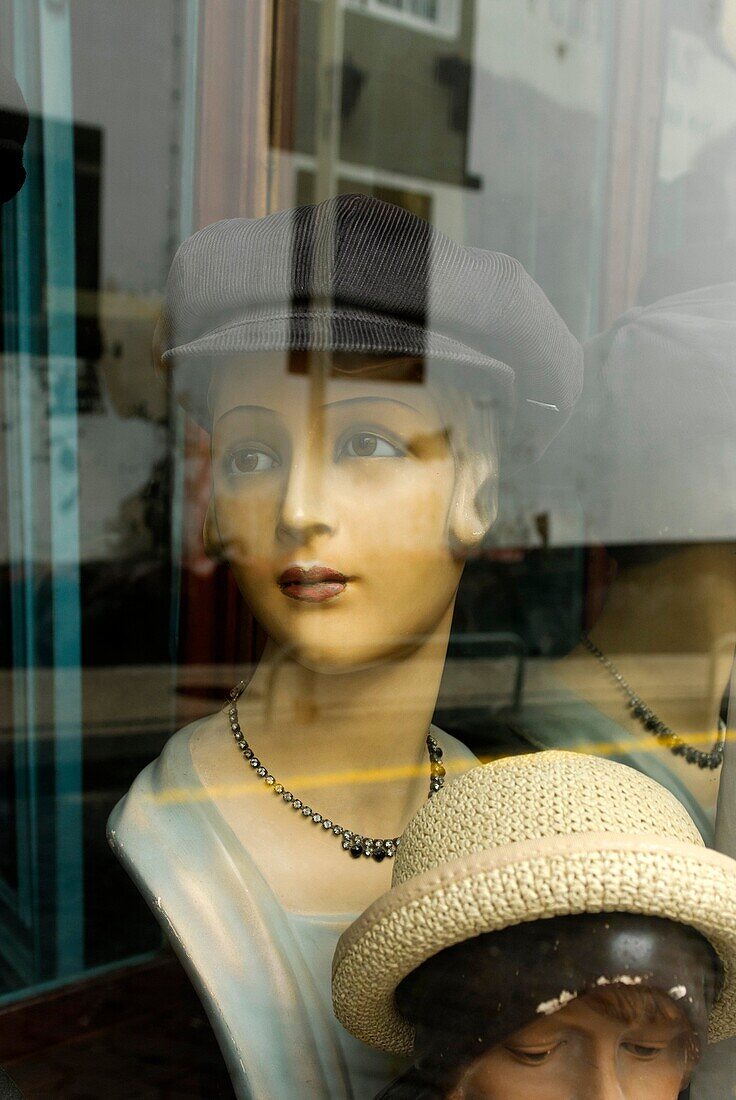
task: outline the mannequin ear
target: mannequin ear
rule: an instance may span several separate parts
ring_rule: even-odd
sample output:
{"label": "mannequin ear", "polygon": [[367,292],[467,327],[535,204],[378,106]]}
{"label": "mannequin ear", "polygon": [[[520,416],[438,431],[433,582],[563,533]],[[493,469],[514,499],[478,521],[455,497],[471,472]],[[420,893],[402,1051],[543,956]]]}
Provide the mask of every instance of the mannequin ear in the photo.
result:
{"label": "mannequin ear", "polygon": [[498,509],[497,479],[494,464],[488,456],[479,454],[466,459],[461,463],[457,474],[454,494],[449,516],[449,531],[451,547],[461,556],[467,556],[477,549],[495,521]]}
{"label": "mannequin ear", "polygon": [[203,544],[205,553],[211,560],[216,561],[224,560],[224,550],[217,522],[214,500],[212,496],[209,501],[203,526]]}

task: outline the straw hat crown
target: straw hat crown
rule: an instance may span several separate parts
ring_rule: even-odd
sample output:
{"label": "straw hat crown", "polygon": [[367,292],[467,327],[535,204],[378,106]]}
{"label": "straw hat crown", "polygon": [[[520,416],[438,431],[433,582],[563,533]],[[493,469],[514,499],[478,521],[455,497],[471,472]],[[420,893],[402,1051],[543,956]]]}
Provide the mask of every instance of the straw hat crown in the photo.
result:
{"label": "straw hat crown", "polygon": [[619,763],[587,755],[561,751],[513,757],[466,772],[429,800],[409,823],[396,858],[393,874],[393,886],[457,859],[517,843],[578,834],[613,833],[683,841],[704,847],[702,837],[685,809],[672,794],[642,773]]}

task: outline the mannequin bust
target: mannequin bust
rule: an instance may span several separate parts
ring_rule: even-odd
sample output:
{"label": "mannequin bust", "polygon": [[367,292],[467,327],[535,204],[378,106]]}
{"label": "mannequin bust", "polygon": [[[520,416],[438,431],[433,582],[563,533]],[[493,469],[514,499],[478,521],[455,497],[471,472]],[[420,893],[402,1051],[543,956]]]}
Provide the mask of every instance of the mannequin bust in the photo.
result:
{"label": "mannequin bust", "polygon": [[[240,726],[275,778],[323,817],[371,837],[395,837],[426,798],[430,775],[426,741],[441,677],[463,557],[492,521],[496,454],[491,420],[485,450],[457,466],[446,415],[426,385],[399,380],[409,368],[405,360],[376,364],[354,357],[361,373],[333,375],[326,355],[308,368],[304,354],[266,353],[220,364],[211,388],[213,496],[206,523],[204,544],[227,558],[246,601],[270,636],[263,657],[237,704]],[[288,924],[305,922],[311,937],[328,924],[330,945],[350,918],[389,886],[392,860],[352,859],[332,833],[294,812],[246,766],[223,711],[180,732],[165,751],[162,762],[177,746],[186,756],[189,777],[157,781],[153,797],[164,800],[173,785],[180,792],[175,829],[183,824],[192,797],[218,840],[225,834]],[[157,853],[141,884],[162,904],[167,924],[174,914],[165,894],[170,868],[161,862],[161,843],[134,825],[142,803],[150,811],[144,772],[111,819],[110,834],[115,848],[137,877],[149,853]],[[171,922],[200,983],[195,927],[207,917],[203,911]],[[450,774],[472,765],[476,760],[461,744],[432,728]],[[212,903],[224,887],[237,907],[248,880],[222,887],[214,861],[209,863],[206,891]],[[219,902],[202,932],[204,954],[226,930]],[[243,983],[233,999],[245,996],[249,977],[242,961],[230,973]],[[306,582],[317,565],[331,579]],[[329,949],[324,960],[324,985],[329,975]]]}
{"label": "mannequin bust", "polygon": [[[239,1097],[372,1097],[401,1061],[364,1048],[337,1026],[329,1005],[329,966],[336,939],[353,917],[388,887],[395,848],[407,820],[448,775],[474,765],[467,748],[431,726],[463,564],[495,518],[497,473],[502,448],[511,446],[517,375],[504,362],[429,327],[426,321],[427,259],[440,236],[412,215],[361,196],[343,196],[329,203],[252,222],[220,222],[185,242],[173,264],[158,340],[160,365],[172,375],[179,399],[211,433],[213,493],[204,528],[205,547],[227,560],[247,604],[269,636],[265,651],[249,683],[231,694],[230,707],[173,735],[159,759],[142,772],[110,819],[110,841],[163,924],[208,1009]],[[545,329],[563,324],[525,273],[522,282],[540,298],[538,346],[545,356]],[[567,330],[558,369],[575,375],[570,395],[578,391],[580,356]],[[477,318],[467,318],[467,293],[445,306],[454,331],[463,319],[479,335]],[[554,426],[545,412],[541,435],[549,439],[568,411],[561,396]],[[479,277],[489,295],[488,273],[468,270],[466,292]],[[358,850],[342,831],[374,841]],[[538,429],[526,427],[528,445],[540,445]],[[317,260],[337,251],[326,275]],[[455,245],[455,268],[471,254]],[[549,384],[550,363],[537,368]],[[437,745],[428,756],[428,731]]]}
{"label": "mannequin bust", "polygon": [[[571,421],[548,454],[550,464],[577,490],[584,514],[586,543],[604,548],[608,567],[587,624],[590,641],[610,660],[635,693],[681,740],[698,752],[710,753],[719,741],[719,714],[733,656],[736,613],[736,532],[734,517],[733,347],[736,336],[736,282],[690,291],[628,312],[586,346],[586,388]],[[544,711],[580,715],[581,746],[592,752],[598,739],[619,759],[627,759],[670,788],[688,809],[708,843],[714,842],[714,816],[722,768],[698,766],[697,758],[674,754],[638,720],[611,674],[582,645],[550,664],[545,703],[523,715],[520,725],[537,745],[571,745]]]}
{"label": "mannequin bust", "polygon": [[[205,543],[226,555],[245,599],[270,637],[265,654],[238,704],[242,726],[253,745],[262,747],[272,773],[314,801],[334,822],[355,823],[369,836],[396,836],[425,798],[429,775],[425,743],[441,678],[455,597],[464,559],[492,523],[498,459],[493,422],[472,458],[457,465],[450,438],[461,430],[432,388],[415,380],[419,363],[404,359],[374,363],[357,356],[351,373],[332,372],[329,355],[319,355],[311,368],[305,352],[271,353],[221,364],[211,388],[214,493],[206,524]],[[390,862],[365,861],[358,874],[335,875],[335,845],[326,843],[322,829],[296,828],[278,798],[253,790],[252,777],[233,765],[237,746],[222,747],[220,727],[209,723],[191,743],[194,764],[217,807],[287,910],[346,913],[382,892],[390,877]],[[316,568],[345,579],[283,584],[285,573]],[[462,767],[470,755],[443,737],[448,767]]]}

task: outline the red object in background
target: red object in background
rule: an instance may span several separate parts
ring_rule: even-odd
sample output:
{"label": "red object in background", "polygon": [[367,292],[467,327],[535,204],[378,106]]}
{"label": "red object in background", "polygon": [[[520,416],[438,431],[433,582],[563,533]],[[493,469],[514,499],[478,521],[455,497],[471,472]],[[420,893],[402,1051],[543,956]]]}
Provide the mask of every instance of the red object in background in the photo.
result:
{"label": "red object in background", "polygon": [[488,560],[492,561],[508,563],[520,563],[525,559],[526,553],[526,549],[522,547],[497,547],[489,551],[487,555]]}
{"label": "red object in background", "polygon": [[600,616],[607,598],[610,586],[615,576],[616,570],[616,564],[603,546],[597,544],[586,547],[585,562],[584,601],[583,614],[583,627],[586,632],[592,629]]}

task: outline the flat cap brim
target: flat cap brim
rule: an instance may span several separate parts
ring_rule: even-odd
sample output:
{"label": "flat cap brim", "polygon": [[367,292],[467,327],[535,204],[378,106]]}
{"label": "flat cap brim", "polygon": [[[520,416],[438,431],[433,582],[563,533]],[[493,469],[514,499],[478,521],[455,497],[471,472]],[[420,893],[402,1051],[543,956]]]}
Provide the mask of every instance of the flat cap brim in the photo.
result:
{"label": "flat cap brim", "polygon": [[499,410],[502,431],[506,434],[507,461],[522,464],[537,460],[568,418],[570,410],[528,398],[519,402],[513,367],[449,336],[403,320],[358,309],[337,306],[323,309],[301,309],[285,306],[279,309],[249,312],[186,343],[167,348],[159,357],[159,367],[172,379],[177,399],[204,430],[210,430],[211,414],[208,402],[209,387],[219,359],[261,352],[328,351],[417,356],[425,363],[427,380],[444,365],[451,365],[458,385],[472,393],[480,401],[491,403]]}

